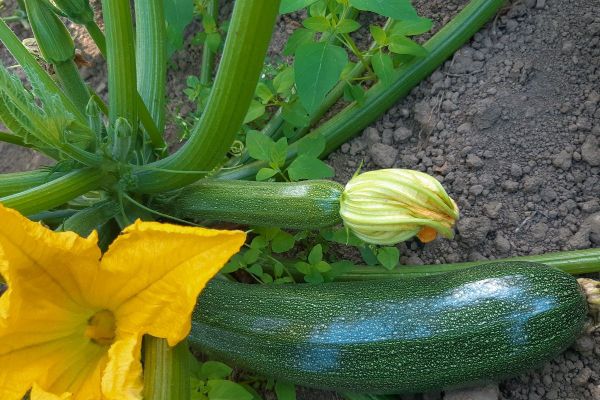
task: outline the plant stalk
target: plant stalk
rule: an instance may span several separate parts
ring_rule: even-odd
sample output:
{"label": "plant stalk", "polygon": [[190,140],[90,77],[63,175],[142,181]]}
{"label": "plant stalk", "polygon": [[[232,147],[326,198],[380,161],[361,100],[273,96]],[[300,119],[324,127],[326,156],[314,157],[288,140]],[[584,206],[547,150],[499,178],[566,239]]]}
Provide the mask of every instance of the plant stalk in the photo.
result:
{"label": "plant stalk", "polygon": [[111,124],[115,123],[119,117],[128,121],[132,128],[133,140],[134,143],[138,125],[138,111],[136,99],[137,94],[136,77],[135,43],[130,5],[128,1],[103,0],[102,5],[106,35],[106,55],[108,72],[109,102],[109,117]]}
{"label": "plant stalk", "polygon": [[35,214],[61,205],[71,200],[92,190],[98,189],[104,184],[108,184],[110,178],[103,174],[100,170],[92,168],[86,168],[68,173],[60,177],[24,191],[0,198],[0,203],[7,207],[15,209],[25,215]]}
{"label": "plant stalk", "polygon": [[[415,59],[396,70],[394,82],[390,85],[376,84],[366,92],[364,104],[360,105],[353,103],[328,121],[289,147],[287,157],[290,162],[297,154],[298,144],[303,140],[310,140],[311,137],[322,136],[326,139],[326,148],[320,157],[324,157],[342,144],[361,132],[399,99],[409,93],[411,89],[428,76],[456,51],[484,25],[504,5],[504,0],[472,0],[469,4],[450,22],[431,38],[424,46],[430,52],[426,57]],[[257,161],[240,168],[221,172],[217,175],[222,179],[247,179],[253,177],[262,168],[267,167],[266,163]]]}
{"label": "plant stalk", "polygon": [[[236,1],[219,69],[208,102],[207,107],[201,118],[192,130],[191,137],[178,152],[162,160],[149,164],[150,168],[141,167],[134,169],[134,175],[137,180],[137,185],[131,189],[143,193],[154,193],[179,188],[197,180],[205,174],[199,171],[211,171],[223,161],[240,128],[255,90],[272,33],[279,6],[279,0]],[[198,174],[173,174],[159,169],[186,171],[198,171]]]}
{"label": "plant stalk", "polygon": [[[335,278],[339,281],[354,281],[388,279],[400,279],[433,275],[453,271],[467,269],[474,266],[499,262],[516,261],[534,262],[554,267],[570,274],[575,275],[600,272],[600,248],[582,250],[550,253],[540,255],[522,256],[491,260],[446,264],[418,265],[401,265],[391,271],[381,266],[355,265],[347,272]],[[294,277],[302,281],[302,276],[291,263],[288,268]]]}
{"label": "plant stalk", "polygon": [[135,4],[136,26],[136,43],[137,89],[159,131],[164,130],[164,123],[166,96],[165,92],[166,88],[167,58],[165,17],[163,7],[163,1],[147,0],[137,0]]}
{"label": "plant stalk", "polygon": [[33,187],[47,183],[64,175],[63,173],[54,173],[48,169],[41,169],[25,172],[6,173],[0,175],[0,197],[4,197],[27,190]]}
{"label": "plant stalk", "polygon": [[190,369],[189,365],[190,357],[187,339],[183,341],[174,347],[169,347],[166,340],[146,335],[144,338],[144,394],[143,398],[146,400],[185,400],[189,399],[190,393]]}
{"label": "plant stalk", "polygon": [[69,61],[54,65],[55,71],[65,91],[71,100],[84,112],[90,98],[90,93],[80,75],[77,67],[74,61]]}

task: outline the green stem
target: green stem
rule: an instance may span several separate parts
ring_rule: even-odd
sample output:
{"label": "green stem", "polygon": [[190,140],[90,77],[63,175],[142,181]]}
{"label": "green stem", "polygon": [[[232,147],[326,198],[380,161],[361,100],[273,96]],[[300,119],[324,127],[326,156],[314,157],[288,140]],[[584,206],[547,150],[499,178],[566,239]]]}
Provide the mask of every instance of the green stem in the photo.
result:
{"label": "green stem", "polygon": [[100,188],[103,184],[107,183],[107,178],[99,169],[87,168],[71,172],[57,179],[48,182],[41,185],[15,194],[0,198],[0,203],[7,207],[13,208],[26,215],[35,214],[61,205],[75,198],[92,190]]}
{"label": "green stem", "polygon": [[69,216],[60,227],[62,231],[72,231],[83,237],[87,237],[93,230],[97,230],[109,220],[115,217],[119,211],[118,205],[112,201],[105,201],[79,211],[73,215]]}
{"label": "green stem", "polygon": [[[136,101],[138,107],[139,117],[141,122],[151,140],[152,145],[159,153],[163,153],[167,146],[161,133],[163,128],[159,130],[158,126],[154,123],[152,116],[140,94],[138,92]],[[91,21],[85,24],[85,26],[88,32],[96,44],[102,55],[106,56],[106,39],[103,33],[94,21]]]}
{"label": "green stem", "polygon": [[[186,143],[177,153],[149,165],[157,168],[187,171],[210,171],[223,161],[240,128],[255,90],[272,33],[279,6],[279,0],[236,1],[221,62],[208,102],[207,107],[200,120],[193,128],[190,139]],[[153,169],[138,169],[134,171],[138,186],[131,189],[146,193],[158,192],[183,187],[199,178],[192,175],[180,174],[171,174]]]}
{"label": "green stem", "polygon": [[[385,279],[397,279],[433,275],[451,271],[466,269],[478,265],[501,262],[514,261],[522,261],[539,263],[554,267],[573,275],[600,272],[600,248],[592,249],[551,253],[540,255],[514,257],[492,260],[446,264],[418,265],[402,265],[392,270],[379,266],[354,265],[349,271],[337,277],[336,280],[343,281],[355,281]],[[302,275],[295,270],[293,264],[289,266],[294,276],[301,279]]]}
{"label": "green stem", "polygon": [[[201,84],[205,86],[208,86],[212,80],[212,74],[214,65],[215,53],[211,50],[207,44],[209,39],[205,39],[203,48],[201,64],[200,77],[199,79]],[[218,16],[218,0],[210,0],[207,7],[206,12],[211,17],[216,21]]]}
{"label": "green stem", "polygon": [[149,0],[136,0],[135,5],[136,24],[137,90],[149,111],[156,126],[162,131],[164,127],[165,106],[166,100],[165,92],[166,88],[167,54],[166,44],[167,42],[163,1]]}
{"label": "green stem", "polygon": [[8,133],[9,132],[0,131],[0,141],[17,145],[24,147],[31,147],[30,145],[25,143],[21,137]]}
{"label": "green stem", "polygon": [[88,89],[80,75],[76,65],[74,61],[70,60],[59,64],[54,64],[55,71],[67,95],[81,111],[85,113],[86,108],[90,98],[90,93]]}
{"label": "green stem", "polygon": [[106,55],[106,39],[104,34],[95,21],[92,20],[84,25],[90,36],[95,43],[102,55]]}
{"label": "green stem", "polygon": [[187,339],[183,341],[174,347],[170,347],[165,339],[161,339],[146,335],[144,338],[144,393],[143,398],[146,400],[185,400],[190,398],[190,356]]}
{"label": "green stem", "polygon": [[[133,136],[137,133],[138,120],[136,76],[135,44],[130,4],[126,1],[103,0],[102,4],[107,43],[106,54],[108,71],[109,103],[109,118],[112,125],[119,117],[124,118],[131,124]],[[133,142],[137,141],[134,136]]]}
{"label": "green stem", "polygon": [[[402,97],[409,93],[411,89],[424,79],[456,51],[484,25],[497,11],[504,4],[504,0],[473,0],[449,23],[428,41],[424,46],[429,52],[426,57],[415,59],[401,67],[395,72],[396,77],[392,84],[386,85],[378,83],[366,92],[364,104],[360,105],[353,103],[348,106],[341,112],[313,131],[304,138],[290,146],[287,157],[289,161],[297,155],[298,145],[302,140],[308,140],[312,137],[321,135],[327,140],[326,148],[321,157],[325,156],[359,133]],[[262,162],[255,162],[238,169],[219,173],[219,177],[225,179],[246,179],[252,177],[262,168],[268,166]]]}
{"label": "green stem", "polygon": [[42,169],[33,171],[9,173],[0,175],[0,197],[12,195],[29,189],[33,187],[42,185],[60,177],[65,174],[61,173],[54,173],[48,169]]}

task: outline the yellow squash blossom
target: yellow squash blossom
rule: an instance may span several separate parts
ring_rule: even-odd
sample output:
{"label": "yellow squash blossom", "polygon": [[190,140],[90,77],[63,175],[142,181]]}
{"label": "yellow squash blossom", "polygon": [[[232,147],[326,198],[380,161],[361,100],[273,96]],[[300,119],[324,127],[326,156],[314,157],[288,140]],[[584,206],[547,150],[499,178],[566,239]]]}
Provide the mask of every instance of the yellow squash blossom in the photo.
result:
{"label": "yellow squash blossom", "polygon": [[95,232],[85,239],[71,232],[56,233],[28,220],[16,212],[0,205],[0,273],[9,287],[0,300],[0,400],[21,400],[31,387],[31,400],[119,400],[140,399],[143,386],[140,359],[142,335],[146,334],[166,339],[171,347],[186,337],[190,329],[190,318],[197,296],[205,285],[244,243],[245,233],[238,231],[223,231],[138,221],[123,232],[103,256],[97,246],[97,236]]}

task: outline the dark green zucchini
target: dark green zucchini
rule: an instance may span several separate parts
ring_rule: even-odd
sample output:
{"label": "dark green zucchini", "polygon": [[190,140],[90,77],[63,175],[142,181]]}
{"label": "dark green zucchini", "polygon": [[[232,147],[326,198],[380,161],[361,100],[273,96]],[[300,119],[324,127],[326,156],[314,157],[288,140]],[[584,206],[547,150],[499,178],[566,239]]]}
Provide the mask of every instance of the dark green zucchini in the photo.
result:
{"label": "dark green zucchini", "polygon": [[409,393],[451,387],[518,374],[547,360],[566,348],[581,333],[587,313],[586,299],[576,280],[560,270],[538,264],[521,262],[505,262],[483,265],[433,276],[388,280],[286,285],[248,285],[215,280],[210,283],[200,297],[194,316],[190,340],[193,347],[243,368],[303,385],[334,390],[379,393]]}
{"label": "dark green zucchini", "polygon": [[340,212],[340,198],[344,189],[342,185],[332,181],[318,180],[286,183],[277,182],[205,180],[180,190],[176,196],[159,198],[154,205],[168,213],[184,219],[225,221],[248,225],[267,226],[295,229],[315,229],[335,225],[341,222]]}

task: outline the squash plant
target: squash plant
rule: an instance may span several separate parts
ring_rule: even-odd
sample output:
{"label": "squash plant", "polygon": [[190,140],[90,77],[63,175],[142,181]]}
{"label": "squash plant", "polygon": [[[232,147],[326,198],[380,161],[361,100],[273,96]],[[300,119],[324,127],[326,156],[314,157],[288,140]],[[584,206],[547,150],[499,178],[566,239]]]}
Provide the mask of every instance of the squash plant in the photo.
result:
{"label": "squash plant", "polygon": [[[411,171],[381,171],[357,176],[346,188],[329,180],[333,170],[319,160],[361,131],[448,58],[504,5],[502,0],[473,0],[450,22],[421,46],[410,37],[430,31],[432,21],[419,17],[409,1],[321,0],[237,0],[228,26],[218,26],[217,0],[196,2],[205,30],[196,40],[204,45],[199,77],[189,80],[186,94],[198,104],[197,114],[188,122],[187,140],[178,151],[169,153],[163,134],[166,123],[166,76],[168,55],[178,43],[170,1],[135,0],[133,14],[128,1],[102,0],[103,33],[87,0],[22,0],[35,40],[28,48],[14,34],[3,19],[0,23],[0,38],[28,79],[27,86],[12,72],[12,66],[0,66],[0,120],[6,129],[0,132],[1,141],[36,149],[57,162],[49,168],[0,175],[0,203],[58,230],[73,231],[84,236],[97,229],[104,250],[121,230],[135,220],[169,220],[184,224],[236,223],[253,226],[255,235],[247,250],[232,259],[222,272],[225,277],[242,268],[261,283],[396,278],[408,274],[427,275],[471,266],[466,264],[395,269],[399,252],[391,245],[416,235],[425,242],[439,234],[452,237],[452,225],[459,212],[436,180]],[[85,27],[108,62],[108,103],[104,103],[79,76],[72,39],[59,16]],[[159,398],[162,389],[170,387],[172,399],[190,389],[170,382],[180,380],[181,370],[172,366],[186,363],[187,352],[171,351],[162,340],[146,342],[146,398]],[[307,17],[289,40],[283,54],[294,58],[292,64],[265,67],[265,57],[277,15],[307,8]],[[575,274],[599,270],[597,250],[534,257],[529,260],[552,264]],[[323,252],[331,242],[350,243],[359,247],[364,258],[382,267],[364,268],[344,262],[329,263]],[[373,39],[371,47],[360,50],[350,34],[361,28],[355,16],[364,11],[382,14],[388,21],[368,27]],[[382,217],[368,212],[375,192],[382,188],[410,200],[405,208],[386,209]],[[279,256],[318,229],[334,227],[343,221],[348,230],[324,229],[304,260],[287,261]],[[322,123],[323,116],[343,98],[346,106]],[[410,206],[422,200],[433,205],[426,213]],[[295,235],[281,229],[302,230]]]}

